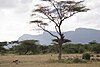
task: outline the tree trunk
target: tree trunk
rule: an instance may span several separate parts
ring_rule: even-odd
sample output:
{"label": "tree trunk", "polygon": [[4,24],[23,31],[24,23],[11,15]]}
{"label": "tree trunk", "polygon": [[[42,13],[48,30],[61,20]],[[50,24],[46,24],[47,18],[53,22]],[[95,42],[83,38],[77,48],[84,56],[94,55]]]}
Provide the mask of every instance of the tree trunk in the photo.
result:
{"label": "tree trunk", "polygon": [[[64,41],[64,35],[60,33],[60,39],[58,39],[59,51],[58,58],[59,62],[62,58],[62,45]],[[60,29],[60,28],[59,27],[59,29]],[[60,32],[61,32],[61,31],[60,30]]]}
{"label": "tree trunk", "polygon": [[59,48],[58,59],[60,62],[62,55],[62,43],[59,43]]}

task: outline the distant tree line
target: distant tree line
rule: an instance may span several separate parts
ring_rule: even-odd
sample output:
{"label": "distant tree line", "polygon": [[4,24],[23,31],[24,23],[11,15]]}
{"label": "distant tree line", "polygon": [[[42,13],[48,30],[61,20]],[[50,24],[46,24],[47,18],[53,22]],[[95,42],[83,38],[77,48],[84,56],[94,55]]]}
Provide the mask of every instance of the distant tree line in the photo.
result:
{"label": "distant tree line", "polygon": [[[8,46],[7,42],[0,42],[0,54],[4,55],[5,54],[12,54],[27,55],[41,54],[54,53],[58,53],[58,51],[57,42],[54,38],[53,41],[52,45],[44,45],[38,44],[40,43],[36,40],[27,40],[18,42],[16,41],[12,42],[8,42],[11,44],[12,43],[17,43],[17,45],[14,45],[10,48],[6,48],[3,46]],[[91,41],[93,42],[89,42],[89,44],[74,44],[68,43],[70,44],[67,43],[63,44],[62,49],[62,53],[66,53],[64,54],[68,53],[66,54],[80,53],[89,52],[96,53],[100,53],[100,43],[95,42],[97,41]],[[70,42],[70,40],[65,39],[66,42]]]}

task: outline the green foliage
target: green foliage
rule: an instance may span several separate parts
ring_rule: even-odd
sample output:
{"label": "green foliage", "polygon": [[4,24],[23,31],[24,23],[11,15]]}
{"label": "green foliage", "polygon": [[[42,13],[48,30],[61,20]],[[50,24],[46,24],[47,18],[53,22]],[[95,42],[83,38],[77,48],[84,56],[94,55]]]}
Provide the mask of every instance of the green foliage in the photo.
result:
{"label": "green foliage", "polygon": [[0,52],[5,51],[7,50],[3,47],[0,47]]}
{"label": "green foliage", "polygon": [[63,49],[64,53],[83,53],[85,51],[84,46],[85,45],[79,44],[65,44],[64,46],[63,44]]}
{"label": "green foliage", "polygon": [[56,49],[55,45],[49,45],[48,48],[48,52],[51,53],[56,53]]}
{"label": "green foliage", "polygon": [[8,43],[4,42],[0,42],[0,54],[3,55],[8,51],[3,47]]}
{"label": "green foliage", "polygon": [[3,55],[8,52],[7,51],[5,48],[1,47],[0,48],[0,54]]}
{"label": "green foliage", "polygon": [[[52,42],[58,44],[59,40],[57,39],[52,39]],[[67,43],[72,41],[68,39],[64,39],[63,42],[63,43]]]}
{"label": "green foliage", "polygon": [[[37,40],[28,40],[17,43],[19,44],[15,46],[15,45],[11,47],[13,48],[5,49],[4,46],[7,46],[7,42],[0,42],[0,53],[2,54],[9,53],[20,54],[24,55],[25,54],[29,55],[32,54],[41,54],[54,53],[58,53],[59,51],[58,52],[59,47],[58,49],[58,43],[57,45],[56,40],[55,38],[53,43],[52,44],[54,45],[40,45]],[[93,43],[91,44],[63,44],[62,47],[62,52],[65,53],[70,54],[77,53],[81,53],[81,54],[85,52],[90,52],[99,54],[100,52],[100,44],[98,43],[94,43],[96,44]]]}
{"label": "green foliage", "polygon": [[79,53],[84,53],[85,52],[84,48],[79,48],[78,54]]}
{"label": "green foliage", "polygon": [[38,44],[36,42],[38,41],[32,40],[25,40],[27,41],[22,41],[20,45],[16,46],[13,47],[13,48],[15,52],[15,53],[22,54],[38,54],[39,53],[38,48]]}
{"label": "green foliage", "polygon": [[71,53],[78,53],[78,50],[74,48],[68,48],[67,50],[66,48],[66,53],[70,54]]}
{"label": "green foliage", "polygon": [[89,60],[90,60],[91,55],[89,54],[91,53],[85,53],[82,55],[82,59]]}
{"label": "green foliage", "polygon": [[38,51],[39,49],[40,53],[44,54],[48,53],[48,46],[44,46],[46,45],[42,46],[44,45],[40,45]]}
{"label": "green foliage", "polygon": [[6,40],[5,42],[0,42],[0,46],[6,46],[7,44]]}
{"label": "green foliage", "polygon": [[97,44],[93,44],[96,46],[92,47],[91,51],[95,53],[100,53],[100,44],[95,45]]}
{"label": "green foliage", "polygon": [[97,40],[92,40],[94,41],[89,42],[89,44],[99,44],[95,41]]}

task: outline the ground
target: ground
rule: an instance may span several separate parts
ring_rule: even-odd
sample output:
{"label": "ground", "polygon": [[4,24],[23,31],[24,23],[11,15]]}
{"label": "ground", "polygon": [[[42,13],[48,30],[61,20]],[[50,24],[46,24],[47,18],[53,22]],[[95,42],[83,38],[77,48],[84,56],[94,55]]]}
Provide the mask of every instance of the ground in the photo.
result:
{"label": "ground", "polygon": [[[57,55],[55,54],[46,54],[42,55],[10,55],[0,56],[0,67],[100,67],[100,62],[95,61],[95,62],[81,63],[74,63],[70,64],[66,63],[56,63],[58,62],[54,63],[51,63],[47,62],[48,60],[53,59],[57,59]],[[81,56],[81,54],[67,54],[69,55],[65,54],[67,55],[63,55],[63,58],[71,57],[75,56],[73,57]],[[12,61],[14,61],[16,60],[21,61],[17,63],[19,64],[17,64],[14,62]]]}

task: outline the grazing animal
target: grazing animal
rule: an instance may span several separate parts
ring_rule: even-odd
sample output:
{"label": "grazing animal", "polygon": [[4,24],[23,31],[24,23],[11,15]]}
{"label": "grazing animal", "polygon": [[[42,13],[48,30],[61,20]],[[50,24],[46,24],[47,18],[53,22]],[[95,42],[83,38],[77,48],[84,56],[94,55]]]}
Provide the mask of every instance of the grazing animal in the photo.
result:
{"label": "grazing animal", "polygon": [[18,60],[15,60],[12,62],[17,64],[21,62]]}

